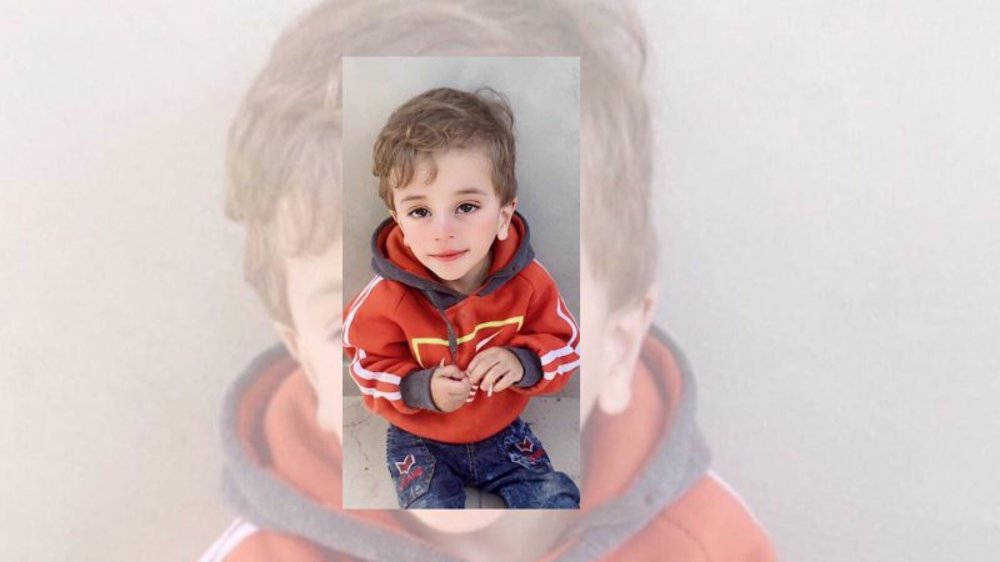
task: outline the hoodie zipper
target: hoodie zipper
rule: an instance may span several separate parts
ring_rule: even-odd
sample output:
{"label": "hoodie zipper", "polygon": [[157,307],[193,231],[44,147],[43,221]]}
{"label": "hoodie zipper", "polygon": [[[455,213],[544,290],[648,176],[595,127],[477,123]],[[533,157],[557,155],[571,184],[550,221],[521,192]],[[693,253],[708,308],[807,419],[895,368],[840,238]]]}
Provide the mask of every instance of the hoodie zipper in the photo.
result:
{"label": "hoodie zipper", "polygon": [[454,364],[457,362],[457,339],[454,328],[440,304],[433,291],[425,290],[424,292],[427,297],[443,320],[445,324],[448,337],[449,347],[451,355],[451,363]]}

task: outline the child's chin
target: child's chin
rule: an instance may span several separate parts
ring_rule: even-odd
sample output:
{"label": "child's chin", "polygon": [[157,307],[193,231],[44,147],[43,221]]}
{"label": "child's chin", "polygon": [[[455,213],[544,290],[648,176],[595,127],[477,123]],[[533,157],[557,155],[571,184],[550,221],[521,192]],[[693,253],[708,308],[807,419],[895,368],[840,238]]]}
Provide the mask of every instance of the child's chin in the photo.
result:
{"label": "child's chin", "polygon": [[441,280],[447,282],[453,282],[461,278],[463,276],[447,271],[438,270],[434,271],[435,275]]}
{"label": "child's chin", "polygon": [[439,268],[429,268],[439,280],[443,282],[454,282],[462,278],[466,272],[461,272]]}
{"label": "child's chin", "polygon": [[443,281],[452,281],[459,279],[468,272],[464,271],[460,271],[458,267],[453,267],[443,266],[438,263],[432,263],[426,267]]}
{"label": "child's chin", "polygon": [[459,534],[478,531],[488,527],[496,522],[507,511],[499,509],[453,510],[439,509],[432,509],[428,510],[409,510],[405,512],[430,528],[439,532]]}

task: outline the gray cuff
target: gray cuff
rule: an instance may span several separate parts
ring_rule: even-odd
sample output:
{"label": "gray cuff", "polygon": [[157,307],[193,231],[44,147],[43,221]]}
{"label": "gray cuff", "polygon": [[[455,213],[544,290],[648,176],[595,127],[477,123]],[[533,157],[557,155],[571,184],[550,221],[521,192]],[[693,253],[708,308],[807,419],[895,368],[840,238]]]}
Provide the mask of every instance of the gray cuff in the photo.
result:
{"label": "gray cuff", "polygon": [[429,410],[435,412],[442,412],[436,406],[433,401],[430,390],[430,384],[431,378],[434,368],[428,368],[413,372],[401,379],[400,388],[403,401],[408,407]]}
{"label": "gray cuff", "polygon": [[516,385],[517,387],[524,388],[532,387],[540,381],[542,377],[542,371],[539,357],[532,351],[526,348],[520,347],[504,347],[513,353],[518,359],[522,366],[524,373],[522,378]]}

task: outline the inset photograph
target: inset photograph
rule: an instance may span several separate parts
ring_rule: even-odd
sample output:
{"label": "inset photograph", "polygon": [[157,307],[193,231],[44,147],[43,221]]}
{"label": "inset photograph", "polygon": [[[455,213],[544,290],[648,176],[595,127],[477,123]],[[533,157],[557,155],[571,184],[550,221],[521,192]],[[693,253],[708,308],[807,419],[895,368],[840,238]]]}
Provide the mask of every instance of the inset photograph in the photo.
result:
{"label": "inset photograph", "polygon": [[343,340],[345,353],[343,503],[346,509],[579,509],[580,500],[580,334],[579,58],[571,57],[345,57],[343,65],[344,293]]}

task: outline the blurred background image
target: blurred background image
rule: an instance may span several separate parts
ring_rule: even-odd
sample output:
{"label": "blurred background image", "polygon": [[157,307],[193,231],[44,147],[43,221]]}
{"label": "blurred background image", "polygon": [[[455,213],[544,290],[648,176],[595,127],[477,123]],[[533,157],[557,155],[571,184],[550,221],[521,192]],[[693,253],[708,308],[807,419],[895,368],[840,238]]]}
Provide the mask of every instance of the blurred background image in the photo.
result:
{"label": "blurred background image", "polygon": [[[1000,78],[1000,6],[987,3],[674,2],[637,2],[649,40],[647,87],[654,116],[656,212],[662,244],[658,322],[680,343],[697,377],[700,421],[713,452],[713,466],[751,505],[784,560],[993,560],[1000,549],[1000,418],[993,407],[1000,390],[998,257],[1000,197],[997,193]],[[276,341],[270,322],[242,276],[241,229],[223,216],[225,134],[238,103],[281,30],[312,2],[122,3],[77,4],[56,0],[6,6],[0,24],[0,123],[0,296],[0,357],[4,357],[0,435],[0,560],[191,560],[205,550],[232,519],[217,488],[222,461],[217,424],[224,389],[254,355]]]}

